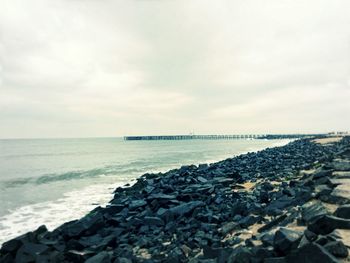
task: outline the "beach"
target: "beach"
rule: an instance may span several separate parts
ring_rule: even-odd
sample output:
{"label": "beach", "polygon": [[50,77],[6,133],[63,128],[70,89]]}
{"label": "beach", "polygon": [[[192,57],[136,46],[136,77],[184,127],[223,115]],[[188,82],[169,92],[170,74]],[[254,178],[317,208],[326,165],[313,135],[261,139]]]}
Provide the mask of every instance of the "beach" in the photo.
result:
{"label": "beach", "polygon": [[153,173],[164,172],[184,165],[215,162],[244,153],[261,150],[267,147],[281,146],[286,144],[291,140],[202,140],[180,141],[142,141],[134,142],[112,137],[112,138],[43,139],[0,140],[0,198],[2,202],[0,208],[0,246],[4,242],[29,231],[33,231],[39,225],[45,224],[49,230],[53,230],[65,222],[80,218],[98,206],[105,206],[112,199],[115,188],[128,184],[133,185],[142,174],[149,172]]}
{"label": "beach", "polygon": [[115,188],[113,199],[106,207],[97,207],[80,219],[68,222],[49,232],[45,226],[4,243],[0,250],[0,262],[185,262],[337,262],[348,257],[350,218],[350,195],[348,191],[350,172],[350,137],[338,138],[313,138],[296,140],[284,146],[269,148],[256,152],[248,153],[210,164],[190,165],[160,173],[147,173],[140,177],[134,185]]}

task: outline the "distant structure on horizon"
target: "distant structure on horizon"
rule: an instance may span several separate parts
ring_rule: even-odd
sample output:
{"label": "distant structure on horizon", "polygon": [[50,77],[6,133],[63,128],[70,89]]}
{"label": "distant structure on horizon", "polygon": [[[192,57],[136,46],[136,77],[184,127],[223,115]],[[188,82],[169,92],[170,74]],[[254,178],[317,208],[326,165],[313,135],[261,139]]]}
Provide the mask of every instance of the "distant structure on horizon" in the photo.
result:
{"label": "distant structure on horizon", "polygon": [[347,131],[337,131],[328,133],[330,135],[349,135],[350,133]]}
{"label": "distant structure on horizon", "polygon": [[143,136],[124,136],[124,140],[138,141],[141,140],[223,140],[244,139],[291,139],[304,138],[314,136],[325,136],[328,134],[256,134],[234,135],[197,135],[191,134],[189,135],[165,135]]}

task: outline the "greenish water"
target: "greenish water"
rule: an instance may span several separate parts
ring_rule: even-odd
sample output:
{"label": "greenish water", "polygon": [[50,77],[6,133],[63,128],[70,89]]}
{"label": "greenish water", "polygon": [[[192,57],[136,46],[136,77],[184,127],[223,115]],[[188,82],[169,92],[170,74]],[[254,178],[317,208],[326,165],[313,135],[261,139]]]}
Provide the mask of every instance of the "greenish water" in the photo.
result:
{"label": "greenish water", "polygon": [[276,140],[197,140],[175,141],[125,141],[120,138],[91,138],[87,139],[36,139],[0,140],[0,243],[12,237],[33,229],[41,224],[45,224],[51,229],[66,221],[78,218],[98,205],[104,205],[111,199],[113,190],[117,187],[131,182],[144,173],[162,171],[188,164],[196,164],[216,161],[246,152],[259,150],[268,147],[286,144],[288,141]]}

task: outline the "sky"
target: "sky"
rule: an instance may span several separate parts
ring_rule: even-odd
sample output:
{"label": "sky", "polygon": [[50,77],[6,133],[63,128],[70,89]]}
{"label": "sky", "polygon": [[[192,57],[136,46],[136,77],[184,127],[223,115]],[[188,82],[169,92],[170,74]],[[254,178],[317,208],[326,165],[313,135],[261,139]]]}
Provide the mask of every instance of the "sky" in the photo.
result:
{"label": "sky", "polygon": [[350,130],[350,0],[221,0],[217,1],[195,0],[0,0],[0,138],[83,137],[172,134],[232,134],[255,133],[313,133]]}

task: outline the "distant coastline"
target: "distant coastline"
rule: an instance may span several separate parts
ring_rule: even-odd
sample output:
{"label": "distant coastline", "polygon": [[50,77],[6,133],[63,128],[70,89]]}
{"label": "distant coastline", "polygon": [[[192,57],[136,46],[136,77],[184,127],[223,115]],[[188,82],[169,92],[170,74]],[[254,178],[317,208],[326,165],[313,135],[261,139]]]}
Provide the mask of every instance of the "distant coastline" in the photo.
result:
{"label": "distant coastline", "polygon": [[130,140],[134,141],[143,140],[224,140],[247,139],[267,139],[271,140],[276,139],[297,139],[315,137],[323,137],[328,135],[326,134],[252,134],[230,135],[197,135],[191,134],[189,135],[152,135],[130,136],[123,136],[124,140]]}

